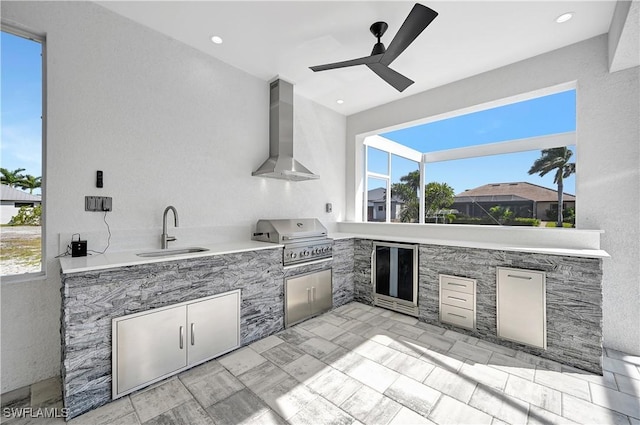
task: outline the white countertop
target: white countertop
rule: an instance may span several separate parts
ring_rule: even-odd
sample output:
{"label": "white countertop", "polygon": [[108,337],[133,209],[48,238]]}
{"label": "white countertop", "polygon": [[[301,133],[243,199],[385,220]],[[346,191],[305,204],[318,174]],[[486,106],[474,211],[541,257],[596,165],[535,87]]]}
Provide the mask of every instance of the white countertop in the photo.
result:
{"label": "white countertop", "polygon": [[[60,258],[62,273],[66,274],[114,268],[128,266],[179,260],[242,252],[267,249],[282,248],[284,245],[248,240],[244,241],[239,241],[214,244],[201,244],[190,246],[191,247],[207,248],[207,251],[160,257],[140,257],[135,254],[142,252],[147,252],[162,251],[157,249],[141,249],[132,251],[108,252],[104,254],[91,255],[84,257],[64,257]],[[173,249],[188,248],[182,246],[176,245],[169,248]]]}
{"label": "white countertop", "polygon": [[329,234],[329,237],[336,240],[356,238],[394,242],[402,242],[420,244],[426,244],[472,248],[521,252],[555,255],[588,258],[609,258],[610,256],[606,251],[597,249],[566,248],[537,246],[520,246],[513,244],[507,244],[486,242],[472,241],[449,240],[419,237],[379,235],[337,232]]}

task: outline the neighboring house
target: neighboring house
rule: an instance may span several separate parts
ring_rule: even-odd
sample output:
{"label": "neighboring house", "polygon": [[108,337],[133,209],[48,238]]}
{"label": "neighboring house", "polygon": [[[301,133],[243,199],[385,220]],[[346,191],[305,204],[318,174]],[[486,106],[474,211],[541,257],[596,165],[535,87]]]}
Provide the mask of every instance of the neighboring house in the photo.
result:
{"label": "neighboring house", "polygon": [[[368,191],[367,217],[367,221],[385,221],[386,217],[386,189],[382,188],[377,188]],[[391,221],[396,221],[398,218],[404,204],[405,202],[394,196],[392,196],[391,203]]]}
{"label": "neighboring house", "polygon": [[[502,183],[488,184],[472,189],[467,190],[455,196],[452,208],[456,209],[462,214],[473,217],[482,217],[488,215],[489,209],[495,206],[508,207],[514,212],[514,217],[536,218],[542,220],[548,220],[546,211],[557,209],[557,190],[552,189],[526,182],[513,182],[511,183]],[[564,192],[563,209],[575,208],[576,196]]]}
{"label": "neighboring house", "polygon": [[0,199],[1,200],[0,221],[3,224],[8,224],[12,217],[18,213],[20,207],[24,206],[33,207],[41,204],[41,195],[33,195],[1,183]]}

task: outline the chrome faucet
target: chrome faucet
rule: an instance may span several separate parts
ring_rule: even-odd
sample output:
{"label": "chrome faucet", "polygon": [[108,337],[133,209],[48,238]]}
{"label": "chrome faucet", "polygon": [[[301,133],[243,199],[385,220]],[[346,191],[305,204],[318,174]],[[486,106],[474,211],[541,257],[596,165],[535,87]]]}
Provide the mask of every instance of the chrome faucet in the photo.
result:
{"label": "chrome faucet", "polygon": [[174,219],[174,226],[179,228],[178,214],[176,208],[172,206],[169,206],[165,208],[163,215],[163,229],[161,245],[161,249],[168,249],[168,242],[177,240],[174,236],[169,236],[167,233],[167,217],[169,210],[173,211]]}

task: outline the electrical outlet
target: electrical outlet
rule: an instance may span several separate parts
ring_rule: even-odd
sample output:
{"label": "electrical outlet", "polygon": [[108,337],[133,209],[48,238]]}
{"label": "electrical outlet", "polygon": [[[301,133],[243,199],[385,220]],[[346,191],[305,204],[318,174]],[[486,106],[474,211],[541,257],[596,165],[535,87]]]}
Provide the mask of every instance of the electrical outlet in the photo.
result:
{"label": "electrical outlet", "polygon": [[326,203],[326,213],[331,213],[332,211],[332,203]]}
{"label": "electrical outlet", "polygon": [[85,196],[85,211],[95,211],[99,212],[112,211],[112,197],[92,196]]}

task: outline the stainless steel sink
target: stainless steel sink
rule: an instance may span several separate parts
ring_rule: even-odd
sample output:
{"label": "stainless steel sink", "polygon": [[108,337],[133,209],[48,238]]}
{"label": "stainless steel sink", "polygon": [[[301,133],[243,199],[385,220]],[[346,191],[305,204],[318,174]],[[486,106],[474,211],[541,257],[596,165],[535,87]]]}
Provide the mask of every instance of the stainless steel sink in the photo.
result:
{"label": "stainless steel sink", "polygon": [[180,255],[194,253],[205,252],[210,250],[206,248],[196,247],[187,247],[189,248],[184,248],[168,249],[153,251],[139,253],[135,254],[140,257],[160,257]]}

